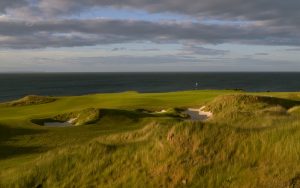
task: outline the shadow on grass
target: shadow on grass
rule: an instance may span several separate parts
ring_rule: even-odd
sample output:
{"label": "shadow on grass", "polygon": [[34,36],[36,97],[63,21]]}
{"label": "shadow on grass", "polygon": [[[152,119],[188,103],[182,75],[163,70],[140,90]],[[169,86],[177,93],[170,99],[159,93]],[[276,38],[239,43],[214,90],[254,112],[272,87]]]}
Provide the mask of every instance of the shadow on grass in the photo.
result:
{"label": "shadow on grass", "polygon": [[172,109],[172,111],[167,112],[163,113],[159,113],[152,111],[151,111],[144,109],[129,110],[111,109],[100,109],[101,118],[107,115],[110,116],[122,116],[128,118],[138,120],[136,119],[147,118],[153,118],[158,117],[156,118],[163,117],[184,118],[185,118],[182,113],[185,110],[174,108],[176,109]]}
{"label": "shadow on grass", "polygon": [[280,98],[272,97],[263,97],[269,104],[278,105],[279,105],[287,109],[291,108],[295,106],[299,106],[300,105],[300,101],[293,100],[289,99]]}
{"label": "shadow on grass", "polygon": [[41,150],[41,147],[35,147],[31,146],[25,147],[14,146],[6,145],[1,145],[0,143],[0,160],[6,159],[9,158],[16,156],[30,154],[36,153],[40,153],[44,151],[45,150]]}
{"label": "shadow on grass", "polygon": [[39,152],[41,152],[41,148],[39,147],[26,146],[26,147],[19,146],[15,146],[12,144],[7,144],[6,142],[10,141],[19,136],[31,135],[35,135],[44,133],[47,131],[43,130],[39,130],[26,128],[18,127],[13,127],[5,126],[0,124],[0,160],[14,156]]}
{"label": "shadow on grass", "polygon": [[139,109],[135,111],[124,110],[116,109],[101,109],[100,111],[101,117],[106,116],[123,116],[132,119],[137,119],[151,117],[157,117],[156,115],[148,113],[147,111],[142,111]]}

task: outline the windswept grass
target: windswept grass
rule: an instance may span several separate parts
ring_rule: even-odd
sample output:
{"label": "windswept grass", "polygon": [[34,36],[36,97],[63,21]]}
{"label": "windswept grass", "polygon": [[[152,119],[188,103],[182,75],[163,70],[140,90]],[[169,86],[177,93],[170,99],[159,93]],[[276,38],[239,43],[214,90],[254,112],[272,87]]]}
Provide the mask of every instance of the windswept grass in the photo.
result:
{"label": "windswept grass", "polygon": [[[156,187],[286,187],[300,187],[300,118],[299,103],[296,93],[278,93],[258,96],[239,92],[234,94],[230,91],[196,91],[188,92],[157,94],[148,94],[126,93],[64,98],[49,104],[36,105],[36,112],[32,106],[22,107],[14,107],[18,113],[0,119],[0,187]],[[32,118],[44,118],[81,112],[87,112],[87,117],[95,111],[99,112],[97,120],[85,125],[75,127],[49,128],[36,125],[31,122]],[[199,107],[206,104],[207,109],[213,111],[214,115],[212,119],[206,122],[187,121],[176,108]],[[161,114],[152,113],[163,109],[168,112]],[[116,96],[125,97],[125,101],[118,100]],[[50,110],[46,112],[39,112],[48,106]],[[33,113],[26,115],[22,114],[29,111]],[[3,106],[0,112],[6,113]],[[67,100],[73,101],[65,106]],[[106,101],[111,97],[111,103]],[[90,108],[94,110],[83,111]]]}

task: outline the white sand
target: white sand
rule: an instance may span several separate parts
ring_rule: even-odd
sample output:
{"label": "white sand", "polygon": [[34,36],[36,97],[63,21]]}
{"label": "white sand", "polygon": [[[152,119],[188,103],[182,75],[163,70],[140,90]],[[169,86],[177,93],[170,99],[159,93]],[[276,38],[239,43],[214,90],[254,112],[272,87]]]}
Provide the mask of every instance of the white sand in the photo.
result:
{"label": "white sand", "polygon": [[189,108],[184,112],[190,116],[191,120],[201,121],[205,121],[212,117],[212,112],[208,111],[204,111],[205,106],[204,106],[199,109],[191,108]]}
{"label": "white sand", "polygon": [[73,119],[69,119],[67,122],[71,124],[72,124],[79,118],[71,118]]}
{"label": "white sand", "polygon": [[166,113],[167,111],[163,109],[163,110],[155,112],[154,111],[155,114]]}

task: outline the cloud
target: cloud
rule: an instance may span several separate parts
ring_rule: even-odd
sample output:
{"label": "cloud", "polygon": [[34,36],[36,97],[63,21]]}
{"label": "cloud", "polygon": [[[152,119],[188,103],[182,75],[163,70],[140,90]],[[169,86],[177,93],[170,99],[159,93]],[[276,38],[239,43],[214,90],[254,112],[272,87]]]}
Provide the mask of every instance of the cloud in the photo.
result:
{"label": "cloud", "polygon": [[255,55],[262,56],[266,56],[270,54],[266,53],[256,53]]}
{"label": "cloud", "polygon": [[28,5],[28,2],[25,0],[1,0],[0,3],[0,14],[1,12],[4,13],[6,9],[11,8],[16,8]]}
{"label": "cloud", "polygon": [[[198,23],[182,22],[154,22],[144,21],[122,20],[100,19],[79,20],[77,19],[65,19],[61,20],[57,20],[35,21],[31,23],[24,21],[8,20],[0,21],[0,48],[34,48],[57,47],[91,46],[95,45],[119,43],[142,41],[149,41],[159,43],[179,43],[183,41],[191,41],[198,44],[211,44],[234,43],[254,44],[275,45],[300,45],[300,38],[298,33],[291,32],[277,28],[268,30],[263,27],[255,25],[249,25],[238,27],[231,25],[211,25]],[[205,49],[198,48],[199,53],[205,52]]]}
{"label": "cloud", "polygon": [[199,62],[199,59],[192,57],[181,56],[171,54],[173,55],[167,55],[147,56],[140,56],[124,55],[112,56],[86,57],[68,58],[67,61],[81,63],[85,65],[90,64],[88,65],[95,64],[104,64],[115,65],[113,64],[120,65],[134,65],[157,64],[175,64],[180,63],[178,64],[187,63],[195,63]]}
{"label": "cloud", "polygon": [[0,11],[3,11],[9,8],[13,15],[21,17],[32,15],[31,16],[48,18],[52,17],[74,15],[79,15],[83,12],[88,11],[97,7],[101,8],[106,7],[129,9],[130,11],[139,10],[144,10],[150,13],[176,13],[190,16],[199,19],[213,19],[227,21],[252,21],[260,24],[262,23],[269,27],[280,27],[288,30],[295,29],[300,27],[300,11],[298,10],[300,6],[300,0],[254,0],[250,1],[240,0],[184,0],[151,0],[153,1],[145,0],[67,0],[35,0],[34,2],[29,0],[0,0]]}
{"label": "cloud", "polygon": [[156,52],[161,50],[157,48],[147,48],[145,49],[136,49],[133,51],[138,51],[151,52]]}
{"label": "cloud", "polygon": [[47,12],[55,14],[60,13],[72,13],[84,9],[99,6],[99,7],[108,6],[119,8],[127,8],[142,9],[151,12],[172,12],[189,15],[200,16],[215,16],[222,17],[249,18],[257,20],[271,19],[275,19],[281,16],[288,16],[295,15],[299,16],[298,10],[300,3],[298,0],[263,0],[265,1],[257,0],[250,1],[238,0],[184,0],[186,1],[178,0],[155,0],[151,1],[147,0],[115,0],[111,1],[107,0],[84,0],[86,1],[78,0],[40,0],[37,6]]}
{"label": "cloud", "polygon": [[296,52],[300,51],[300,48],[290,48],[288,49],[284,50],[286,51]]}
{"label": "cloud", "polygon": [[111,49],[111,51],[120,51],[127,50],[127,48],[123,47],[121,47],[117,48],[119,47]]}
{"label": "cloud", "polygon": [[187,44],[189,45],[185,45],[185,47],[183,49],[184,53],[182,54],[197,55],[201,55],[216,56],[220,56],[220,55],[222,56],[227,54],[230,52],[227,50],[221,50],[206,48],[192,44]]}
{"label": "cloud", "polygon": [[[97,7],[109,7],[142,10],[158,13],[169,12],[192,16],[198,18],[211,18],[223,20],[239,20],[262,21],[270,21],[275,23],[280,26],[284,23],[284,25],[295,26],[300,24],[300,13],[299,9],[300,5],[300,0],[251,0],[253,1],[238,0],[163,0],[99,0],[37,0],[34,9],[38,9],[40,13],[48,16],[67,15],[72,15]],[[4,4],[8,4],[12,1],[2,0]],[[14,2],[24,2],[21,0],[15,0]]]}
{"label": "cloud", "polygon": [[[300,11],[298,11],[300,4],[300,0],[255,0],[251,1],[239,0],[162,0],[160,1],[138,0],[31,0],[0,0],[0,12],[12,19],[0,19],[0,48],[11,48],[16,49],[29,48],[63,47],[88,46],[115,43],[121,43],[141,41],[149,41],[157,43],[175,43],[192,42],[198,44],[213,44],[234,43],[249,44],[300,46],[300,36],[299,32],[300,26]],[[92,19],[87,20],[79,19],[66,19],[72,15],[76,15],[96,7],[107,7],[120,8],[132,10],[144,10],[150,12],[160,13],[169,12],[187,15],[194,19],[190,22],[157,22],[126,20]],[[201,47],[193,46],[189,50],[199,54],[221,54],[225,52],[208,50]],[[201,22],[204,20],[216,20],[211,22]],[[241,24],[230,24],[233,20]]]}
{"label": "cloud", "polygon": [[202,57],[188,57],[177,54],[166,54],[154,56],[148,55],[142,55],[138,56],[134,55],[120,55],[112,56],[114,55],[102,56],[77,56],[77,58],[75,53],[74,56],[63,57],[59,56],[43,57],[33,56],[35,57],[19,57],[21,62],[9,61],[6,65],[2,65],[0,71],[12,71],[14,66],[16,71],[24,70],[29,71],[51,71],[68,72],[73,71],[77,72],[84,71],[92,72],[99,71],[130,71],[128,72],[137,71],[230,71],[228,72],[237,71],[293,71],[300,70],[300,66],[298,61],[284,60],[285,61],[278,60],[260,59],[256,57],[238,57],[238,58],[214,56]]}
{"label": "cloud", "polygon": [[110,50],[113,51],[127,51],[125,50],[130,51],[140,51],[147,52],[160,51],[160,49],[156,48],[149,48],[141,49],[143,48],[137,49],[128,48],[122,47],[117,47]]}

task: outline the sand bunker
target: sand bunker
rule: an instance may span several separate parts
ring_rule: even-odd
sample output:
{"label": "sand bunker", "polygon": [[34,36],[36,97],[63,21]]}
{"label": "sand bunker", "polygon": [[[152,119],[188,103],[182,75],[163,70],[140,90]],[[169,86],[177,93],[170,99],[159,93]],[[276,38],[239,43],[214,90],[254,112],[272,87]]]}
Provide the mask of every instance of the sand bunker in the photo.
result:
{"label": "sand bunker", "polygon": [[205,107],[206,106],[204,106],[199,109],[191,108],[189,108],[184,112],[189,115],[191,120],[200,121],[205,121],[212,117],[212,112],[208,111],[204,111]]}
{"label": "sand bunker", "polygon": [[166,113],[168,111],[166,110],[163,109],[163,110],[155,112],[154,113],[158,114],[162,113]]}

